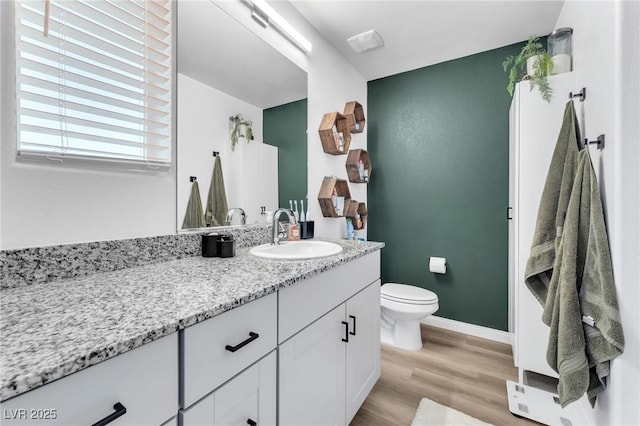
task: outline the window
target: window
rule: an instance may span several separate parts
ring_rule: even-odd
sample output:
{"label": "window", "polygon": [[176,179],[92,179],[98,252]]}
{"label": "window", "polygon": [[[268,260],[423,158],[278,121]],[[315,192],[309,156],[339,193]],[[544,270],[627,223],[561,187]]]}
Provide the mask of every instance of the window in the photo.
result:
{"label": "window", "polygon": [[171,159],[171,0],[16,0],[16,60],[18,132],[18,156],[38,155],[56,159],[65,158],[99,159],[148,164],[152,166],[170,166]]}

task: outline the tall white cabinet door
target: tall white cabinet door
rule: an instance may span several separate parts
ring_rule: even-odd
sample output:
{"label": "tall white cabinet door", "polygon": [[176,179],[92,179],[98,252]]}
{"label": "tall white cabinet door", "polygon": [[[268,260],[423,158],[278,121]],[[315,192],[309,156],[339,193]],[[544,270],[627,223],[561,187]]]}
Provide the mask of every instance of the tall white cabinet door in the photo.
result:
{"label": "tall white cabinet door", "polygon": [[[524,282],[526,263],[530,253],[538,210],[551,159],[562,123],[563,115],[569,92],[577,90],[574,73],[566,73],[548,77],[554,93],[550,103],[542,100],[536,87],[530,92],[528,82],[517,83],[514,101],[518,103],[517,126],[517,155],[516,202],[514,213],[517,220],[515,279],[517,302],[516,314],[517,346],[517,366],[523,370],[532,371],[552,377],[558,376],[547,364],[546,357],[549,329],[542,321],[542,307],[529,290]],[[575,100],[576,112],[580,116],[580,102]]]}
{"label": "tall white cabinet door", "polygon": [[345,347],[346,343],[342,341],[345,336],[345,327],[342,323],[345,317],[344,303],[328,313],[282,344],[279,350],[279,423],[283,426],[324,425],[345,425]]}
{"label": "tall white cabinet door", "polygon": [[347,424],[351,421],[373,387],[380,376],[380,280],[378,280],[348,300],[346,306],[347,321],[349,325],[349,341],[347,345],[346,362],[346,413]]}
{"label": "tall white cabinet door", "polygon": [[515,284],[517,281],[516,255],[517,237],[517,216],[515,210],[517,202],[517,194],[516,190],[518,183],[517,177],[518,163],[518,120],[519,112],[518,95],[516,94],[511,103],[509,117],[509,197],[507,210],[508,230],[508,292],[509,298],[508,311],[508,329],[513,339],[512,343],[514,362],[516,366],[518,365],[517,342],[516,343],[517,335],[515,316],[515,306],[517,298],[517,287]]}

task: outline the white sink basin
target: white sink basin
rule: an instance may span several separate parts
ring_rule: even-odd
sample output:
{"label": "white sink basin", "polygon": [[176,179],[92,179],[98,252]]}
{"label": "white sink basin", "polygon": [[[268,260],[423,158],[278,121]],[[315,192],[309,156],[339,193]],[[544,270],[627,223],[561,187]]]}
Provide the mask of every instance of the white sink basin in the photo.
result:
{"label": "white sink basin", "polygon": [[271,259],[290,260],[310,259],[330,256],[340,253],[343,248],[339,245],[334,243],[322,241],[292,241],[290,242],[282,242],[278,245],[266,244],[254,247],[250,251],[251,254],[258,257]]}

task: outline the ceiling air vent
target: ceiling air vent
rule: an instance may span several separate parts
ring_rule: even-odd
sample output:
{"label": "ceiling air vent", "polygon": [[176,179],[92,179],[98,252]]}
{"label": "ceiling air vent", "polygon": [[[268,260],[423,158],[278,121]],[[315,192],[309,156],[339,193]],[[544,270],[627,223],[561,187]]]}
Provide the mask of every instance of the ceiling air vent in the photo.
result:
{"label": "ceiling air vent", "polygon": [[350,46],[356,53],[360,53],[380,47],[384,46],[384,42],[379,34],[374,30],[370,30],[351,37],[347,41]]}

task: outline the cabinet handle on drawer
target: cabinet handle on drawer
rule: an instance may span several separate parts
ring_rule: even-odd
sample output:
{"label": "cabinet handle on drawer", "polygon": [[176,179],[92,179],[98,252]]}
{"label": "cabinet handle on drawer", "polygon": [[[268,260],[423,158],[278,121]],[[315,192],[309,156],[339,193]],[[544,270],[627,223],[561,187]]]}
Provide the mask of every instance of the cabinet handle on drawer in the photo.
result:
{"label": "cabinet handle on drawer", "polygon": [[356,317],[352,315],[350,315],[349,318],[353,320],[353,331],[350,331],[349,334],[355,336],[356,334]]}
{"label": "cabinet handle on drawer", "polygon": [[125,406],[119,402],[116,402],[113,406],[114,412],[97,422],[91,426],[105,426],[112,422],[123,415],[126,414],[127,410]]}
{"label": "cabinet handle on drawer", "polygon": [[341,339],[344,342],[348,343],[349,341],[349,326],[347,322],[343,321],[341,322],[345,327],[345,337]]}
{"label": "cabinet handle on drawer", "polygon": [[251,419],[248,419],[246,423],[251,426],[257,426],[257,422]]}
{"label": "cabinet handle on drawer", "polygon": [[231,352],[235,352],[250,343],[255,340],[259,337],[259,334],[254,332],[250,332],[249,335],[250,337],[235,346],[227,345],[226,344],[225,349]]}

